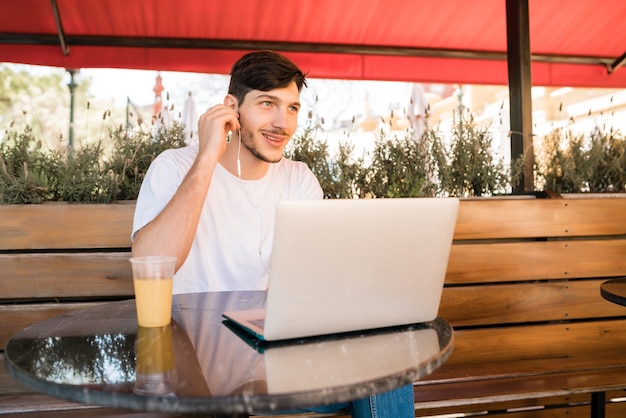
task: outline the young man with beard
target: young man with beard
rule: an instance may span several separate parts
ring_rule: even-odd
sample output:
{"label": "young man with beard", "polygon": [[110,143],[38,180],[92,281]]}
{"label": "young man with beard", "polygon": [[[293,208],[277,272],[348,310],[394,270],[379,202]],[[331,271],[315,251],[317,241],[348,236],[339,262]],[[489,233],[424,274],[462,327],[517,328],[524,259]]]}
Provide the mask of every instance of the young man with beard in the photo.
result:
{"label": "young man with beard", "polygon": [[[198,144],[183,148],[165,151],[152,164],[145,178],[138,198],[133,229],[133,256],[160,255],[176,256],[177,262],[173,293],[244,290],[267,290],[268,272],[276,205],[281,200],[321,199],[323,195],[319,182],[304,163],[283,158],[283,150],[297,129],[301,90],[306,85],[305,74],[286,57],[271,51],[260,51],[246,54],[232,68],[229,89],[223,103],[212,107],[198,119]],[[414,416],[412,385],[333,408],[352,407],[354,417],[381,417],[398,418]]]}

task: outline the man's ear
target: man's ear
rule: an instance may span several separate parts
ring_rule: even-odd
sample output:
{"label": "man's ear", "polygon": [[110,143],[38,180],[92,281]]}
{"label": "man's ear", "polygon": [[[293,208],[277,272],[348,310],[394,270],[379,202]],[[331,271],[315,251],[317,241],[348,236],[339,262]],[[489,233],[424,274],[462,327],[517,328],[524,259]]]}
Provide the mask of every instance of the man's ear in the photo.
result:
{"label": "man's ear", "polygon": [[228,106],[232,108],[236,111],[238,111],[238,101],[236,97],[231,94],[229,94],[225,96],[224,101],[224,105]]}

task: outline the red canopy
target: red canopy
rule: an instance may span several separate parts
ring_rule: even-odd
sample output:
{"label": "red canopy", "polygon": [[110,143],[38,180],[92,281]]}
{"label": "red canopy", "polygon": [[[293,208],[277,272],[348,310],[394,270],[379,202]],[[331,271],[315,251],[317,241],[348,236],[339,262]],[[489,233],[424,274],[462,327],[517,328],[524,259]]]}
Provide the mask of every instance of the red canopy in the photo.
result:
{"label": "red canopy", "polygon": [[[484,84],[507,84],[507,34],[505,0],[241,0],[93,0],[0,0],[0,61],[74,68],[124,68],[221,73],[228,73],[233,62],[247,50],[270,48],[284,52],[309,73],[309,77]],[[531,51],[533,55],[532,78],[533,85],[585,87],[626,87],[626,69],[620,67],[620,59],[626,51],[626,0],[529,0]],[[612,65],[618,67],[611,74],[607,67]]]}

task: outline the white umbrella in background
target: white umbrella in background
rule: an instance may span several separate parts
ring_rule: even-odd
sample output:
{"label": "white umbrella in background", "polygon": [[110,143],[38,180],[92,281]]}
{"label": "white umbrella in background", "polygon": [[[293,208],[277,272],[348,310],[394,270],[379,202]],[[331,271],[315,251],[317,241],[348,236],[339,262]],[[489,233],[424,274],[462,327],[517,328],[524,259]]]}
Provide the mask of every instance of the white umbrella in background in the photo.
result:
{"label": "white umbrella in background", "polygon": [[428,103],[426,99],[423,87],[421,83],[411,83],[411,100],[408,109],[408,115],[411,126],[415,135],[415,138],[420,139],[426,128],[427,111]]}
{"label": "white umbrella in background", "polygon": [[185,102],[183,111],[182,116],[182,122],[184,127],[185,143],[189,145],[197,141],[198,131],[197,132],[198,114],[197,107],[195,101],[192,96],[190,91]]}

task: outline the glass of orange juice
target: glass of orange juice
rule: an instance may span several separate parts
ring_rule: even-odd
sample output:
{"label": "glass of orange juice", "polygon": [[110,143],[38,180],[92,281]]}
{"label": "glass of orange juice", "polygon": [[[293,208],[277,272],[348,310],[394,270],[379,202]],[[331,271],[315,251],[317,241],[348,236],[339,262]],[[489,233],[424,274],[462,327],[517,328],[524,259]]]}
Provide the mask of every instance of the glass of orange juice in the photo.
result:
{"label": "glass of orange juice", "polygon": [[148,256],[144,257],[132,257],[130,260],[132,265],[134,289],[138,323],[139,327],[162,327],[168,325],[171,320],[172,292],[173,278],[176,258],[168,256]]}

